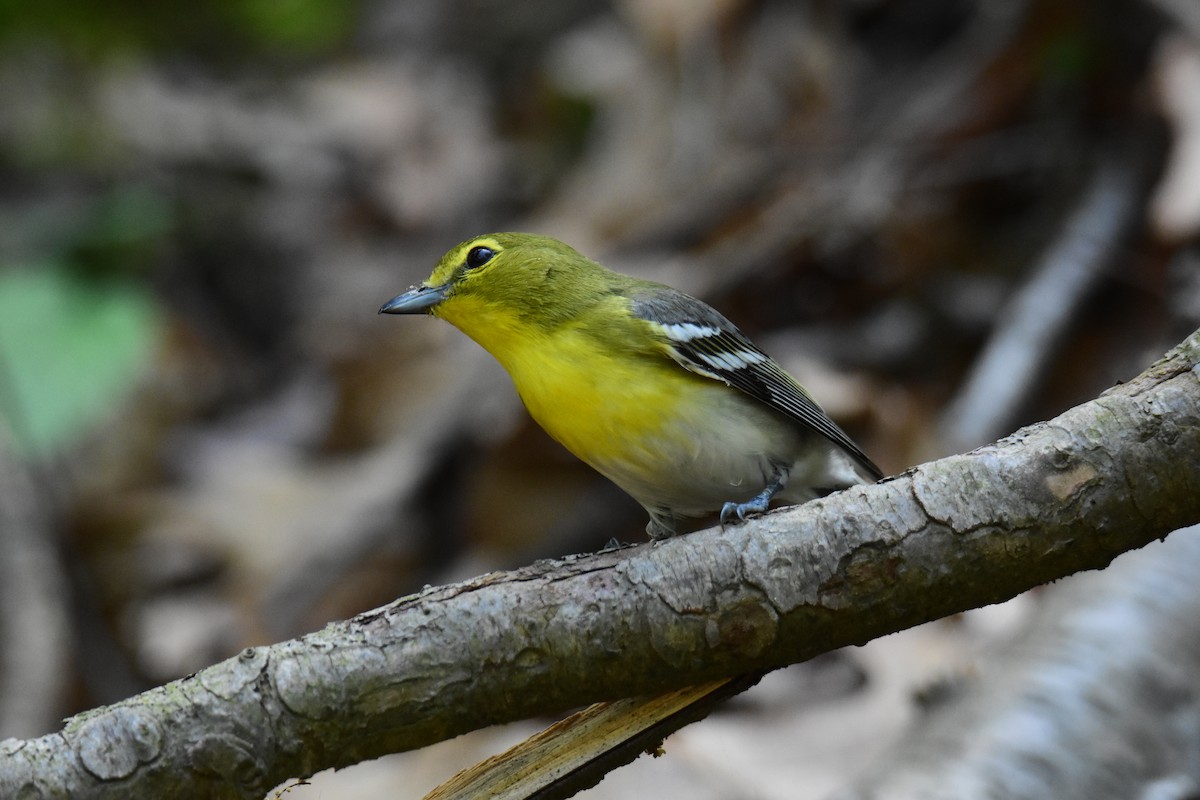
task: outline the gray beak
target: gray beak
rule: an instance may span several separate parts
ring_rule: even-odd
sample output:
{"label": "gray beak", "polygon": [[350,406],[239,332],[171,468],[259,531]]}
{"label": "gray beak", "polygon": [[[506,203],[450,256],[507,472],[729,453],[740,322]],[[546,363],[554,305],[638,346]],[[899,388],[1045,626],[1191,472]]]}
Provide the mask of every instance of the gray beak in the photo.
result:
{"label": "gray beak", "polygon": [[425,312],[445,299],[448,286],[434,287],[419,285],[411,288],[385,303],[379,310],[379,314],[412,314]]}

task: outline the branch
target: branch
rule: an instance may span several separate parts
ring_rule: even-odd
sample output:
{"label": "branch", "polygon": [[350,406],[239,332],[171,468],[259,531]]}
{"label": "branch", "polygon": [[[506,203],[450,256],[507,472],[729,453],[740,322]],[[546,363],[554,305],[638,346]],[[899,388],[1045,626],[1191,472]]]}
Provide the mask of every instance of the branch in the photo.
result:
{"label": "branch", "polygon": [[0,742],[0,796],[257,798],[284,779],[427,745],[476,728],[614,698],[653,693],[795,662],[966,609],[993,603],[1072,572],[1104,567],[1116,556],[1200,519],[1200,330],[1138,378],[1092,401],[977,451],[932,462],[887,481],[767,515],[737,528],[704,531],[651,545],[551,561],[425,591],[294,641],[259,648],[137,697],[71,718],[61,732],[33,740]]}

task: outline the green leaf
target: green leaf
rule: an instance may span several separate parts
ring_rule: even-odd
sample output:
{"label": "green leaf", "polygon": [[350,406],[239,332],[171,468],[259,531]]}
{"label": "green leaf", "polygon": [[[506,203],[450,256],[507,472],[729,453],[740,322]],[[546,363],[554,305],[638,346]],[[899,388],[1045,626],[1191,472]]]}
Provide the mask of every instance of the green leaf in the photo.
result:
{"label": "green leaf", "polygon": [[24,456],[39,456],[64,446],[117,407],[151,358],[160,325],[150,298],[134,284],[81,280],[56,267],[0,271],[0,411],[17,451]]}

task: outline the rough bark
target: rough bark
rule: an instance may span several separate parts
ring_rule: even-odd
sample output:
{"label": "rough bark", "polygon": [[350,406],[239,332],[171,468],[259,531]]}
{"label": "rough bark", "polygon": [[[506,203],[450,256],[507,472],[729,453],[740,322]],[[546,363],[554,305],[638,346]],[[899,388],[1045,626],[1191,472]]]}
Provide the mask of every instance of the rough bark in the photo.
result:
{"label": "rough bark", "polygon": [[775,513],[735,528],[699,532],[660,543],[548,562],[425,591],[294,641],[254,649],[177,682],[69,720],[62,731],[36,740],[0,742],[0,797],[257,797],[284,779],[433,743],[472,729],[607,699],[656,692],[797,661],[962,610],[998,601],[1076,571],[1105,567],[1115,556],[1200,520],[1200,344],[1199,331],[1142,375],[1095,400],[976,451],[923,465],[895,478]]}

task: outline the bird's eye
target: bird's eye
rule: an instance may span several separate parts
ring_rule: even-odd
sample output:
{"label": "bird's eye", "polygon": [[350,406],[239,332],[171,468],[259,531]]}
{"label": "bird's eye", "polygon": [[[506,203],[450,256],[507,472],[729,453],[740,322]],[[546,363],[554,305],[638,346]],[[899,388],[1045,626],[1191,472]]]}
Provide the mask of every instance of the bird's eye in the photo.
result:
{"label": "bird's eye", "polygon": [[465,263],[468,268],[473,269],[478,268],[489,262],[495,255],[495,251],[485,246],[476,246],[469,251],[466,257]]}

